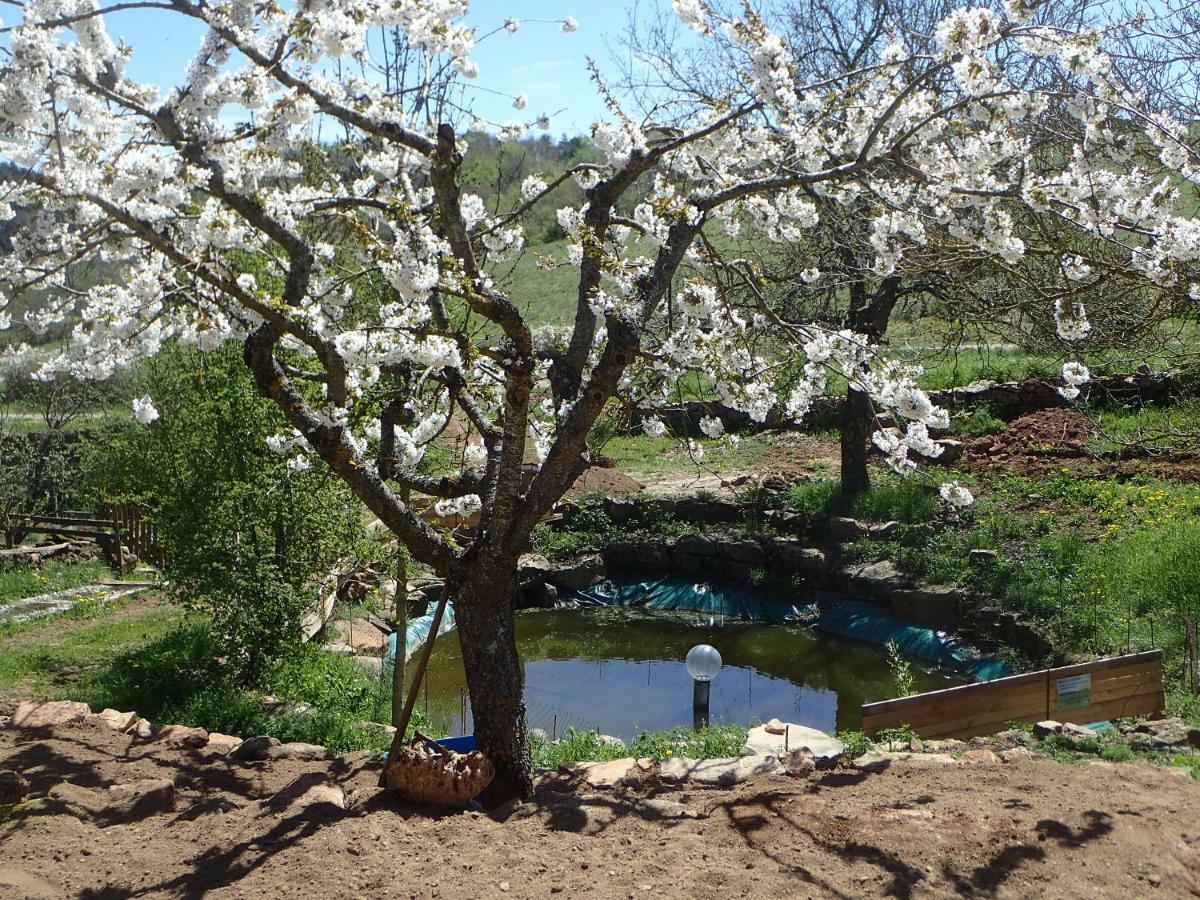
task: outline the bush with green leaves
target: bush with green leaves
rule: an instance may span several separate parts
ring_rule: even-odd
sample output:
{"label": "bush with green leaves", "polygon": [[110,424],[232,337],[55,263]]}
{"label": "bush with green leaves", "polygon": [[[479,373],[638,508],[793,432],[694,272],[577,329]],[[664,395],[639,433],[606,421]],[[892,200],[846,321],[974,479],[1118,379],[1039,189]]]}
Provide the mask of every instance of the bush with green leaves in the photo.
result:
{"label": "bush with green leaves", "polygon": [[345,557],[374,552],[364,538],[361,508],[342,482],[317,461],[309,469],[296,469],[268,449],[266,437],[292,431],[276,407],[259,396],[235,347],[206,353],[181,347],[146,362],[141,389],[153,396],[161,416],[147,427],[131,423],[111,436],[95,476],[96,492],[108,499],[130,500],[143,504],[152,513],[166,558],[165,574],[174,599],[210,615],[217,649],[246,684],[259,680],[270,662],[288,653],[297,644],[299,620],[322,578]]}

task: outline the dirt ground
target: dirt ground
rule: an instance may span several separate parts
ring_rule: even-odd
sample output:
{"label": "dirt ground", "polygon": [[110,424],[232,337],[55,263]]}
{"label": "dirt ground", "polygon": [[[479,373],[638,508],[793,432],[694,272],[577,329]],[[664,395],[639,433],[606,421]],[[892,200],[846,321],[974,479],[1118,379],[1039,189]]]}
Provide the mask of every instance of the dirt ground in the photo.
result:
{"label": "dirt ground", "polygon": [[[1141,763],[1066,765],[1047,760],[929,768],[905,763],[873,776],[850,770],[815,774],[805,779],[765,778],[730,789],[669,789],[654,782],[637,792],[579,794],[564,782],[543,778],[536,798],[503,823],[478,812],[434,814],[404,805],[376,788],[377,764],[364,754],[327,762],[274,761],[240,764],[203,750],[169,749],[112,732],[102,725],[82,724],[39,733],[0,731],[0,767],[24,772],[36,797],[65,780],[93,789],[149,778],[170,778],[177,788],[176,810],[106,827],[32,804],[0,821],[0,893],[6,897],[445,897],[863,897],[1179,897],[1200,895],[1200,785],[1177,771]],[[327,804],[275,809],[257,802],[298,779],[327,777],[345,789],[346,810]],[[697,820],[650,821],[635,802],[649,795],[670,798],[701,814]]]}

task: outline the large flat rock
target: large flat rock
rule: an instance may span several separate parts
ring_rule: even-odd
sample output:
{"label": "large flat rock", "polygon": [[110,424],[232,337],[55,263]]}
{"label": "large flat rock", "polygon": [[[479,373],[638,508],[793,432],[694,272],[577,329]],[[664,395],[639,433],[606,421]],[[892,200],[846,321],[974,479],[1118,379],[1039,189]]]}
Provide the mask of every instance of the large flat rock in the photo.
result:
{"label": "large flat rock", "polygon": [[778,727],[760,726],[750,730],[742,752],[744,756],[766,755],[780,757],[799,749],[808,749],[818,766],[828,765],[841,756],[846,746],[842,742],[819,730],[792,723],[780,723]]}
{"label": "large flat rock", "polygon": [[665,783],[682,783],[686,781],[709,785],[730,786],[760,775],[784,775],[787,771],[783,764],[775,756],[747,756],[698,760],[675,757],[662,761],[659,776]]}

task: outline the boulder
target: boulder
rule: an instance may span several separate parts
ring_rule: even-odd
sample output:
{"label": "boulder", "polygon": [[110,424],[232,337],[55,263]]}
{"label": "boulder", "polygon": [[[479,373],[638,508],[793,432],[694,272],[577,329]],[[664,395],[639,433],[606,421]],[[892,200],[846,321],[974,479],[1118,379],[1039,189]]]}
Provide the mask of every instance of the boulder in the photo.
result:
{"label": "boulder", "polygon": [[761,775],[786,775],[786,769],[776,756],[748,755],[739,757],[698,760],[675,757],[662,761],[659,777],[663,782],[674,784],[690,781],[702,784],[728,787]]}
{"label": "boulder", "polygon": [[1035,757],[1029,748],[1021,746],[1008,749],[1001,752],[1000,757],[1006,763],[1030,760]]}
{"label": "boulder", "polygon": [[21,802],[29,793],[30,785],[23,775],[12,770],[0,769],[0,806],[11,805]]}
{"label": "boulder", "polygon": [[888,601],[890,612],[896,616],[929,627],[944,629],[956,628],[961,620],[961,612],[967,602],[967,595],[961,588],[944,585],[920,585],[913,588],[891,591]]}
{"label": "boulder", "polygon": [[226,755],[241,744],[243,740],[239,737],[218,733],[209,733],[205,749],[222,755]]}
{"label": "boulder", "polygon": [[890,560],[883,560],[873,563],[854,564],[845,567],[838,574],[838,582],[846,591],[873,596],[883,596],[910,587],[912,583],[911,579],[899,570],[895,563]]}
{"label": "boulder", "polygon": [[324,746],[301,742],[290,742],[280,744],[269,748],[266,752],[267,759],[287,759],[311,761],[320,761],[332,759],[332,753]]}
{"label": "boulder", "polygon": [[1136,730],[1139,734],[1148,736],[1150,748],[1163,749],[1200,748],[1200,729],[1193,727],[1179,717],[1169,717],[1163,719],[1147,721],[1138,725]]}
{"label": "boulder", "polygon": [[831,517],[828,522],[827,529],[830,538],[837,542],[853,541],[866,537],[870,530],[855,519],[847,517]]}
{"label": "boulder", "polygon": [[715,549],[716,555],[723,559],[748,566],[764,566],[766,562],[766,555],[761,544],[752,540],[744,540],[740,541],[721,541],[717,543]]}
{"label": "boulder", "polygon": [[605,568],[603,558],[598,554],[590,554],[548,573],[545,580],[559,589],[582,590],[592,587],[605,579]]}
{"label": "boulder", "polygon": [[781,760],[788,775],[795,777],[806,777],[816,771],[816,763],[813,754],[804,747],[787,753]]}
{"label": "boulder", "polygon": [[[636,764],[632,756],[611,761],[599,762],[582,762],[569,764],[563,767],[568,774],[582,778],[585,783],[591,787],[599,789],[611,789],[625,785],[630,782],[630,773]],[[640,780],[639,776],[631,780]]]}
{"label": "boulder", "polygon": [[958,761],[959,765],[976,766],[1000,765],[1001,761],[1000,757],[990,749],[986,748],[977,748],[966,751],[959,757]]}
{"label": "boulder", "polygon": [[238,761],[245,762],[259,761],[267,759],[269,751],[280,746],[280,741],[274,737],[264,736],[255,736],[244,740],[229,753],[230,758]]}
{"label": "boulder", "polygon": [[209,738],[208,732],[202,728],[177,725],[166,725],[157,730],[155,734],[155,740],[171,747],[198,749],[207,745]]}
{"label": "boulder", "polygon": [[1035,738],[1044,739],[1053,734],[1060,733],[1063,729],[1063,725],[1057,721],[1051,720],[1045,720],[1036,723],[1033,727],[1033,734]]}
{"label": "boulder", "polygon": [[935,457],[921,457],[922,461],[940,465],[951,465],[961,460],[964,454],[965,446],[963,442],[955,439],[942,438],[937,441],[943,451]]}
{"label": "boulder", "polygon": [[155,731],[151,722],[146,719],[139,718],[131,730],[127,732],[142,740],[150,740],[154,737]]}
{"label": "boulder", "polygon": [[774,720],[766,726],[759,726],[749,730],[746,743],[742,752],[744,756],[767,755],[781,758],[786,754],[796,750],[805,749],[811,753],[817,766],[823,768],[832,766],[845,750],[844,743],[819,730],[792,723],[778,723],[778,734],[769,729],[778,720]]}
{"label": "boulder", "polygon": [[32,729],[52,727],[84,721],[92,712],[86,703],[70,701],[24,701],[19,705],[10,722],[10,727],[18,729]]}
{"label": "boulder", "polygon": [[124,733],[134,726],[139,718],[136,712],[123,712],[110,708],[106,708],[99,713],[90,715],[85,719],[89,723],[106,726],[116,731]]}
{"label": "boulder", "polygon": [[806,546],[800,541],[787,541],[777,540],[773,547],[772,559],[773,569],[781,575],[799,574],[810,579],[822,577],[828,572],[828,560],[825,552],[817,548]]}
{"label": "boulder", "polygon": [[985,549],[971,549],[968,554],[968,564],[975,568],[985,568],[995,564],[998,560],[998,555],[997,551]]}

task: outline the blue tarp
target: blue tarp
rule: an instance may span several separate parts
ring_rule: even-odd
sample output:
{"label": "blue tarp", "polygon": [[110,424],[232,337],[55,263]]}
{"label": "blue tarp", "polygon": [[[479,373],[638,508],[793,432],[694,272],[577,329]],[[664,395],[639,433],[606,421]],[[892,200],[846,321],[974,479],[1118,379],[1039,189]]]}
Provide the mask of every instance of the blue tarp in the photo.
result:
{"label": "blue tarp", "polygon": [[[408,623],[405,644],[405,661],[407,662],[427,638],[434,619],[434,612],[423,616],[415,618]],[[438,633],[439,637],[455,628],[455,614],[454,607],[451,602],[446,608]],[[393,633],[389,638],[388,648],[385,655],[385,661],[392,661],[395,656],[397,640],[397,633]]]}
{"label": "blue tarp", "polygon": [[677,577],[668,577],[654,580],[640,581],[606,581],[589,590],[577,591],[576,596],[583,602],[598,605],[615,605],[668,611],[679,610],[734,617],[758,622],[777,623],[802,620],[808,615],[815,615],[815,606],[802,610],[789,603],[773,600],[756,591],[729,586],[700,583]]}
{"label": "blue tarp", "polygon": [[979,658],[956,642],[952,635],[920,626],[893,616],[877,605],[859,601],[843,600],[824,612],[818,612],[816,606],[799,607],[751,589],[695,582],[682,578],[670,577],[646,581],[606,581],[590,590],[575,592],[581,602],[600,605],[616,605],[661,610],[681,610],[720,615],[767,623],[801,622],[826,633],[883,646],[894,641],[906,654],[984,681],[1013,674],[1007,663],[998,658]]}

